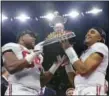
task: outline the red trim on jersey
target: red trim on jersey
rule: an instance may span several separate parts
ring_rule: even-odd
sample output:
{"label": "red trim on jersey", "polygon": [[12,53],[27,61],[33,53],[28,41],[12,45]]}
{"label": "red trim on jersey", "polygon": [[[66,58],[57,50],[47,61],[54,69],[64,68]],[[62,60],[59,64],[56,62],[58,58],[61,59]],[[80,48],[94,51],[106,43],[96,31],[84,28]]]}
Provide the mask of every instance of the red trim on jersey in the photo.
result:
{"label": "red trim on jersey", "polygon": [[104,90],[106,94],[109,89],[108,88],[108,84],[107,86],[106,81],[105,79]]}
{"label": "red trim on jersey", "polygon": [[[41,70],[42,64],[40,64],[40,59],[41,58],[37,57],[32,61],[31,68],[35,67],[34,66],[34,64],[38,64],[40,67],[39,68],[39,72]],[[31,53],[26,50],[24,50],[24,49],[21,45],[22,54],[25,59],[25,57],[28,53],[29,54]]]}
{"label": "red trim on jersey", "polygon": [[99,84],[96,88],[97,96],[100,96],[101,86]]}
{"label": "red trim on jersey", "polygon": [[96,95],[98,96],[98,86],[96,86]]}
{"label": "red trim on jersey", "polygon": [[24,50],[22,52],[23,57],[24,57],[28,54],[30,54],[28,51]]}
{"label": "red trim on jersey", "polygon": [[12,96],[12,84],[9,83],[9,96]]}

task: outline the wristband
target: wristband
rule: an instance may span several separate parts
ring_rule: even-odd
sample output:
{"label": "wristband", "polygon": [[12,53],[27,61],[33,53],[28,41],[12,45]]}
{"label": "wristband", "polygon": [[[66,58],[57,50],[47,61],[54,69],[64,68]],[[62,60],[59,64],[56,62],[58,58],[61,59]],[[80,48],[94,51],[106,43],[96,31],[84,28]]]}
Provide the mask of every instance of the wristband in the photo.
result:
{"label": "wristband", "polygon": [[70,47],[66,49],[65,52],[69,59],[71,64],[73,65],[75,61],[79,60],[79,59],[74,49],[72,48],[74,47]]}
{"label": "wristband", "polygon": [[59,65],[55,64],[53,64],[51,68],[50,67],[49,72],[53,74],[54,76],[54,74],[59,67],[61,65],[57,64]]}

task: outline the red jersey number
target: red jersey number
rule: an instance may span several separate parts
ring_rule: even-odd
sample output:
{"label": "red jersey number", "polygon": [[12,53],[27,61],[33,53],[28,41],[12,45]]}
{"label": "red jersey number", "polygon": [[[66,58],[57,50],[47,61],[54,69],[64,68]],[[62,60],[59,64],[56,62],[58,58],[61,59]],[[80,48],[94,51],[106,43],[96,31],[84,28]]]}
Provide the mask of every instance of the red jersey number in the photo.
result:
{"label": "red jersey number", "polygon": [[[34,67],[34,64],[40,64],[40,58],[36,57],[33,61],[31,65],[31,67]],[[27,54],[31,54],[29,52],[24,50],[22,53],[24,58]]]}

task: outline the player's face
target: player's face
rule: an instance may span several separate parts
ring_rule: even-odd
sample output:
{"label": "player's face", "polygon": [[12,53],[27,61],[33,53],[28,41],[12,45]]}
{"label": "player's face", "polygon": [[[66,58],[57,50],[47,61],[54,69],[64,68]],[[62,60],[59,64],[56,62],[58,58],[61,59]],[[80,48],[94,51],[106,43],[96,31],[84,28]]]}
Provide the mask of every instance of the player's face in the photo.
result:
{"label": "player's face", "polygon": [[63,32],[64,30],[64,26],[61,24],[57,24],[56,26],[55,24],[54,31],[57,32]]}
{"label": "player's face", "polygon": [[22,38],[23,41],[27,48],[32,49],[34,48],[36,39],[30,35],[29,34],[25,34]]}
{"label": "player's face", "polygon": [[86,45],[90,44],[88,45],[93,44],[101,40],[102,38],[100,34],[97,30],[93,29],[90,29],[87,33],[85,37],[85,43]]}

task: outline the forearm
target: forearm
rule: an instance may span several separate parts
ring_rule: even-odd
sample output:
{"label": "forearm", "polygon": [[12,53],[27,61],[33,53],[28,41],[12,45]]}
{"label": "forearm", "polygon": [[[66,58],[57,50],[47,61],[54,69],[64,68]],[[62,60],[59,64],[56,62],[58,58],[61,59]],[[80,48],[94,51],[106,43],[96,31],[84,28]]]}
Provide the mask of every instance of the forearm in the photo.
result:
{"label": "forearm", "polygon": [[72,66],[73,65],[69,64],[65,66],[65,69],[68,76],[69,81],[74,89],[74,83],[75,71]]}
{"label": "forearm", "polygon": [[[14,59],[12,60],[8,59],[9,57],[5,60],[5,66],[9,72],[10,73],[12,74],[21,70],[24,68],[32,67],[31,66],[32,62],[36,55],[37,54],[33,52],[30,54],[26,55],[26,57],[22,59],[18,60],[19,59]],[[14,58],[14,57],[13,56],[13,58]],[[12,58],[11,57],[11,59],[12,59]]]}
{"label": "forearm", "polygon": [[87,68],[87,65],[82,62],[78,57],[74,49],[72,48],[74,47],[70,47],[65,50],[65,51],[70,61],[70,62],[76,70],[77,71],[81,74],[84,74],[87,70],[88,66]]}
{"label": "forearm", "polygon": [[42,73],[41,80],[41,86],[43,86],[47,84],[51,79],[57,70],[59,68],[60,64],[56,64],[54,63],[48,71],[44,73]]}
{"label": "forearm", "polygon": [[12,74],[16,72],[21,71],[21,70],[30,66],[26,60],[24,59],[20,60],[17,60],[13,62],[10,64],[5,64],[5,66],[11,75]]}
{"label": "forearm", "polygon": [[73,72],[69,72],[67,73],[69,81],[73,88],[75,88],[74,81],[75,74]]}
{"label": "forearm", "polygon": [[41,87],[43,87],[52,79],[53,75],[53,74],[48,71],[44,73],[40,78],[41,83]]}

